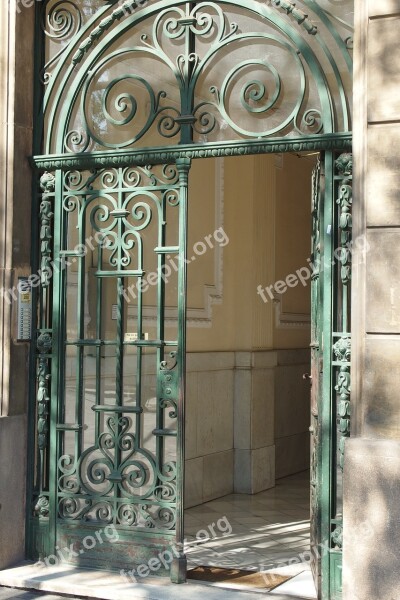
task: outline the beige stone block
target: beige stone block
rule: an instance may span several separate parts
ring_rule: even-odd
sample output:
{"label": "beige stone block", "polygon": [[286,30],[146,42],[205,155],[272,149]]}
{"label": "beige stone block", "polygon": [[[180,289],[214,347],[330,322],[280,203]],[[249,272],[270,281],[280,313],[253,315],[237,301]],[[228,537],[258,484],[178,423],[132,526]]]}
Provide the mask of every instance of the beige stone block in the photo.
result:
{"label": "beige stone block", "polygon": [[184,499],[185,509],[203,503],[203,457],[185,461],[185,497]]}
{"label": "beige stone block", "polygon": [[400,560],[399,556],[400,538],[400,441],[353,439],[346,441],[344,475],[344,490],[343,591],[343,600],[386,600],[399,598],[400,582]]}
{"label": "beige stone block", "polygon": [[400,355],[400,339],[367,338],[365,342],[365,360],[362,387],[361,391],[363,418],[363,435],[371,437],[399,439],[400,435],[399,373]]}
{"label": "beige stone block", "polygon": [[273,445],[268,447],[260,448],[256,450],[235,450],[234,465],[234,493],[254,494],[264,490],[269,489],[275,485],[275,446]]}
{"label": "beige stone block", "polygon": [[281,349],[277,351],[277,364],[281,366],[283,365],[310,364],[310,348],[296,348],[294,349]]}
{"label": "beige stone block", "polygon": [[28,409],[29,385],[29,372],[28,368],[29,360],[29,348],[28,344],[12,343],[10,347],[10,363],[11,367],[9,377],[9,395],[8,415],[11,416],[23,415],[27,413]]}
{"label": "beige stone block", "polygon": [[235,449],[234,458],[234,492],[239,493],[250,494],[252,487],[252,474],[251,453],[251,449]]}
{"label": "beige stone block", "polygon": [[229,450],[231,451],[207,455],[203,459],[203,500],[204,502],[227,495],[233,492],[233,472],[234,450]]}
{"label": "beige stone block", "polygon": [[235,353],[231,352],[196,352],[196,353],[187,353],[187,372],[203,372],[225,370],[233,369],[235,364]]}
{"label": "beige stone block", "polygon": [[271,488],[275,486],[275,445],[257,449],[252,451],[252,493],[255,494]]}
{"label": "beige stone block", "polygon": [[13,264],[15,268],[23,267],[23,275],[30,274],[31,250],[31,222],[32,170],[29,164],[28,158],[32,153],[32,130],[27,128],[15,127],[13,132],[14,140],[14,149],[16,161],[14,181],[13,182],[13,199],[15,206],[13,225]]}
{"label": "beige stone block", "polygon": [[373,230],[368,232],[367,239],[368,243],[367,264],[367,274],[368,284],[366,288],[366,330],[370,333],[400,333],[400,231]]}
{"label": "beige stone block", "polygon": [[252,365],[252,352],[235,352],[235,367],[238,368],[250,368]]}
{"label": "beige stone block", "polygon": [[372,226],[400,226],[400,203],[399,199],[400,181],[400,125],[396,124],[390,125],[375,125],[370,127],[368,131],[368,149],[367,188],[367,225]]}
{"label": "beige stone block", "polygon": [[277,366],[277,351],[268,351],[266,352],[262,351],[252,352],[252,365],[254,369],[263,368],[269,368]]}
{"label": "beige stone block", "polygon": [[398,119],[400,115],[400,96],[398,92],[400,81],[400,68],[397,60],[400,31],[400,18],[393,18],[389,19],[374,19],[369,22],[368,29],[368,121],[385,121]]}
{"label": "beige stone block", "polygon": [[26,491],[25,487],[26,479],[26,438],[27,434],[26,419],[23,415],[17,417],[6,417],[0,418],[0,470],[1,474],[0,483],[0,538],[3,542],[0,546],[0,569],[5,569],[25,559],[25,497]]}
{"label": "beige stone block", "polygon": [[34,26],[35,12],[34,3],[24,3],[27,5],[20,12],[16,14],[15,37],[15,47],[16,54],[15,61],[16,65],[12,64],[15,69],[10,76],[15,76],[15,107],[14,122],[19,126],[32,127],[33,111],[34,71],[34,59],[35,55],[34,40]]}
{"label": "beige stone block", "polygon": [[217,371],[219,372],[198,373],[198,397],[197,420],[197,449],[198,455],[204,455],[225,450],[229,450],[233,448],[233,371]]}
{"label": "beige stone block", "polygon": [[310,418],[310,388],[309,381],[303,379],[303,374],[310,370],[310,363],[304,363],[306,364],[282,366],[278,367],[275,372],[275,438],[294,435],[308,430]]}
{"label": "beige stone block", "polygon": [[191,459],[197,457],[197,435],[198,405],[198,399],[197,390],[198,388],[197,373],[188,373],[186,383],[186,423],[185,442],[186,458]]}
{"label": "beige stone block", "polygon": [[[400,0],[367,0],[368,4],[368,13],[369,17],[385,15],[392,15],[400,13]],[[362,0],[360,1],[366,1]]]}
{"label": "beige stone block", "polygon": [[251,410],[252,388],[252,376],[251,369],[235,369],[234,380],[234,447],[242,449],[250,449],[251,445]]}
{"label": "beige stone block", "polygon": [[252,371],[252,394],[251,417],[251,445],[252,449],[273,445],[274,441],[274,407],[275,403],[274,386],[274,369],[255,370]]}
{"label": "beige stone block", "polygon": [[307,470],[310,466],[310,436],[309,431],[281,438],[275,440],[276,450],[276,477],[277,479]]}

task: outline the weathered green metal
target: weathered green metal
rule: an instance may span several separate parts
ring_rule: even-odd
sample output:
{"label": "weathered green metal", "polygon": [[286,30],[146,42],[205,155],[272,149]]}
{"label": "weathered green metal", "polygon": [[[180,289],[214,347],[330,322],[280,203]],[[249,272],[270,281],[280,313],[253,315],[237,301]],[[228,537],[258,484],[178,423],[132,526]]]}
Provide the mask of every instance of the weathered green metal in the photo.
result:
{"label": "weathered green metal", "polygon": [[[322,332],[321,321],[322,315],[321,308],[323,296],[321,280],[323,272],[321,266],[323,257],[321,240],[322,234],[321,228],[322,224],[321,216],[323,205],[325,177],[324,178],[325,166],[319,158],[313,172],[312,181],[312,200],[311,205],[312,227],[311,265],[312,270],[311,279],[311,372],[310,379],[311,387],[310,422],[310,537],[312,556],[311,567],[316,588],[320,594],[321,582],[321,562],[318,550],[321,538],[320,485],[321,473],[321,429],[320,425],[322,370],[323,361],[322,356]],[[303,377],[307,378],[308,374]]]}
{"label": "weathered green metal", "polygon": [[[79,547],[79,564],[95,564],[105,567],[104,549],[98,545],[88,551],[81,547],[84,535],[94,535],[97,528],[113,525],[122,539],[113,544],[114,565],[129,568],[176,546],[172,577],[177,582],[185,581],[186,565],[183,549],[183,511],[186,276],[187,216],[187,184],[190,159],[182,159],[174,166],[105,169],[89,172],[69,171],[43,174],[42,227],[42,298],[46,298],[51,273],[54,297],[52,318],[53,334],[42,328],[38,341],[39,352],[37,441],[40,455],[38,462],[40,485],[34,493],[34,514],[46,522],[47,546],[35,549],[41,556],[56,555],[54,548]],[[153,221],[157,229],[157,247],[149,249],[157,256],[157,338],[150,340],[143,340],[143,279],[146,273],[146,229]],[[146,348],[154,349],[154,366],[157,382],[156,411],[152,434],[156,441],[156,452],[147,449],[149,431],[143,432],[141,419],[144,410],[142,354]],[[178,339],[165,339],[165,259],[172,254],[177,254],[179,277],[176,304],[178,308]],[[97,256],[95,338],[88,338],[85,329],[85,291],[89,275],[84,248],[88,243],[88,222],[97,239],[93,252]],[[102,296],[112,281],[116,281],[116,339],[105,338],[102,323]],[[76,339],[70,339],[67,328],[67,269],[73,264],[77,264]],[[111,402],[107,401],[101,391],[102,347],[114,347],[116,368]],[[128,277],[137,278],[137,340],[126,338],[127,328],[126,313],[132,292],[124,286]],[[135,350],[129,361],[137,364],[135,404],[126,401],[123,374],[126,363],[125,351],[129,347]],[[96,373],[94,399],[89,416],[85,408],[88,393],[84,381],[88,348],[95,348]],[[76,373],[75,398],[68,395],[66,385],[66,366],[71,349],[75,349]],[[62,266],[50,273],[49,239],[53,237],[47,225],[54,209],[54,263]],[[167,229],[171,229],[174,210],[177,216],[177,237],[175,245],[166,245]],[[176,439],[176,459],[165,459],[165,442],[171,436]],[[92,445],[84,447],[83,434],[88,427],[94,430]],[[44,478],[44,452],[53,459],[48,460],[49,480]],[[71,226],[77,229],[77,243],[71,247]],[[49,394],[49,365],[52,348],[51,404]],[[50,443],[47,436],[49,402],[51,406],[50,427]],[[172,423],[166,426],[166,413]],[[65,436],[72,434],[73,444]],[[75,556],[68,559],[76,563]]]}
{"label": "weathered green metal", "polygon": [[319,166],[314,180],[313,207],[313,231],[312,322],[312,338],[311,349],[312,357],[311,450],[311,538],[313,549],[313,573],[322,600],[337,600],[341,599],[342,571],[342,489],[341,474],[343,467],[344,441],[350,434],[350,355],[351,351],[350,312],[351,254],[352,249],[351,226],[351,168],[351,154],[345,153],[339,156],[334,153],[326,152],[320,182],[315,183],[319,176]]}
{"label": "weathered green metal", "polygon": [[330,150],[351,150],[352,142],[351,133],[336,133],[327,135],[304,136],[300,139],[276,138],[260,141],[209,142],[205,144],[172,145],[165,147],[142,148],[130,151],[102,152],[49,155],[37,155],[31,158],[32,163],[37,169],[46,170],[80,168],[90,169],[103,167],[106,160],[107,165],[113,167],[128,166],[134,164],[143,165],[157,163],[164,160],[168,162],[183,158],[195,159],[200,158],[213,158],[227,156],[241,156],[271,153],[300,152],[308,152]]}
{"label": "weathered green metal", "polygon": [[[98,7],[91,18],[65,7],[64,27],[50,29],[46,34],[62,42],[65,37],[70,41],[48,61],[45,77],[44,113],[47,120],[45,154],[134,147],[154,127],[159,137],[174,140],[181,134],[180,144],[187,144],[193,140],[193,133],[211,139],[218,131],[217,123],[222,121],[230,129],[232,138],[263,139],[292,132],[295,137],[318,133],[328,134],[339,131],[348,131],[350,126],[348,90],[337,63],[339,56],[344,69],[351,70],[349,37],[343,40],[334,26],[346,27],[346,23],[324,11],[314,2],[296,3],[275,1],[270,5],[251,0],[212,2],[153,2],[140,9],[134,0],[127,0],[122,7]],[[92,84],[103,70],[117,61],[122,63],[128,59],[152,58],[162,62],[170,73],[168,84],[175,82],[179,106],[159,82],[157,90],[141,73],[109,74],[108,84],[102,88],[100,115],[109,125],[106,135],[93,129],[86,99],[93,93]],[[292,74],[298,77],[297,97],[285,100],[290,109],[277,122],[272,118],[285,98],[283,82],[285,76],[273,57],[267,58],[273,48],[279,48],[286,61],[292,61]],[[215,67],[220,57],[243,44],[248,45],[250,57],[238,60],[222,78],[215,70],[214,81],[208,90],[199,90],[200,79]],[[232,85],[242,82],[237,92],[243,115],[257,114],[265,119],[254,119],[250,128],[243,126],[231,112]],[[127,86],[132,82],[146,90],[149,107],[144,122],[139,124],[138,101]],[[243,10],[258,19],[252,30],[237,14],[237,21],[229,21],[228,10]],[[128,124],[136,127],[135,133],[127,139],[122,139],[117,132]],[[131,31],[132,42],[121,48],[114,43]],[[317,90],[317,105],[308,104],[312,80]],[[251,57],[251,44],[260,44],[259,51],[265,58]],[[50,23],[56,19],[51,2],[46,13],[46,20]],[[331,80],[325,76],[324,69],[329,67],[335,77]],[[196,45],[207,40],[208,47],[200,52]],[[252,71],[267,76],[265,80],[250,75]],[[164,43],[172,39],[177,51]],[[115,130],[115,141],[110,138],[110,130]],[[140,35],[143,25],[147,32]]]}
{"label": "weathered green metal", "polygon": [[[115,525],[121,537],[116,545],[65,558],[79,564],[130,568],[166,549],[176,549],[170,577],[176,582],[185,581],[186,567],[183,544],[187,199],[189,162],[193,158],[284,152],[323,151],[323,177],[314,187],[314,256],[321,264],[312,276],[313,318],[312,349],[315,404],[311,426],[314,442],[311,474],[314,542],[321,545],[321,592],[323,600],[336,599],[340,596],[341,516],[335,463],[343,464],[343,438],[349,434],[349,365],[345,347],[349,338],[349,253],[344,249],[335,263],[339,229],[342,247],[349,241],[349,172],[334,173],[335,157],[351,148],[350,90],[351,66],[351,26],[323,9],[313,0],[258,2],[254,0],[210,2],[154,1],[142,7],[132,0],[119,4],[94,0],[83,5],[77,0],[51,0],[37,6],[39,82],[33,165],[41,172],[40,257],[32,267],[42,267],[42,281],[38,293],[37,352],[33,352],[38,378],[31,394],[32,438],[36,444],[28,503],[28,547],[31,558],[53,555],[58,547],[82,548],[82,540],[100,526]],[[138,296],[135,315],[136,341],[125,340],[128,308],[124,297],[127,278],[135,278],[140,288],[145,281],[144,253],[146,231],[157,222],[157,323],[155,339],[144,340],[143,293]],[[95,324],[93,337],[86,336],[85,317],[89,272],[84,254],[71,248],[71,230],[75,228],[82,248],[90,231],[100,234],[96,247],[96,268],[89,273],[95,280]],[[177,298],[178,322],[176,339],[165,339],[165,283],[161,275],[168,255],[179,255]],[[143,408],[144,362],[149,350],[155,353],[156,406],[153,426],[154,452],[144,445]],[[138,67],[143,56],[154,60],[154,71],[161,62],[171,76],[174,98],[161,80],[151,84],[140,71],[112,74],[111,61],[121,64],[130,56]],[[93,355],[96,382],[90,421],[95,436],[89,447],[85,443],[85,362],[88,351]],[[70,338],[67,331],[67,263],[73,259],[77,266],[76,337]],[[116,329],[114,339],[105,337],[103,295],[108,282],[115,282]],[[125,351],[135,347],[136,382],[134,403],[124,397]],[[99,384],[105,373],[104,356],[115,348],[115,373],[112,401],[106,401]],[[291,74],[299,79],[295,95],[291,98],[284,81],[285,71],[272,57],[277,48],[291,61]],[[179,212],[179,239],[167,245],[165,211],[167,206]],[[220,73],[216,67],[240,45],[249,50],[259,44],[260,56],[245,55]],[[76,382],[73,400],[66,392],[66,357],[74,350]],[[136,98],[127,84],[142,85],[149,101],[143,122],[136,125],[142,96]],[[176,461],[166,460],[166,441],[176,444]],[[201,89],[202,80],[208,72],[216,75],[208,87]],[[145,494],[140,489],[150,472],[154,477]],[[105,68],[110,70],[96,92],[92,86],[100,81]],[[129,137],[119,134],[129,125]],[[339,431],[336,435],[336,411],[339,415]],[[220,134],[226,125],[230,136]],[[92,123],[103,123],[97,131]],[[228,16],[231,8],[237,21]],[[67,452],[67,440],[74,439]]]}
{"label": "weathered green metal", "polygon": [[335,470],[333,468],[332,477],[331,556],[331,600],[340,600],[342,591],[342,557],[343,535],[343,475],[345,441],[350,435],[350,428],[351,406],[350,402],[351,382],[350,368],[351,358],[351,266],[353,245],[352,232],[352,158],[351,153],[344,153],[335,161],[335,183],[334,187],[336,204],[335,221],[336,242],[335,246],[334,287],[335,292],[334,301],[335,310],[332,325],[333,329],[332,344],[332,376],[334,387],[332,391],[332,414],[336,414],[336,435],[332,434]]}

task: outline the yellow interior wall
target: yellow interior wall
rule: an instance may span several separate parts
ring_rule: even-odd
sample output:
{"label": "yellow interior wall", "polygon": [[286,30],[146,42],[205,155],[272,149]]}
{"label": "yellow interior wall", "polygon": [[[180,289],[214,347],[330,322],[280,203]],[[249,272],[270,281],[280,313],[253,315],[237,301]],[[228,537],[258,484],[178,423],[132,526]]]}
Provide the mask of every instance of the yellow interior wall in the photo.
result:
{"label": "yellow interior wall", "polygon": [[[275,304],[270,298],[266,304],[257,293],[257,286],[267,287],[305,265],[310,254],[310,217],[311,173],[316,158],[286,154],[278,162],[273,155],[233,157],[223,159],[224,182],[218,183],[219,171],[215,159],[194,160],[190,171],[189,190],[188,297],[189,318],[188,329],[188,352],[225,351],[247,351],[280,348],[306,347],[309,343],[309,329],[305,327],[276,328]],[[211,306],[211,322],[190,321],[190,311],[197,311],[206,316],[205,306],[216,280],[216,249],[218,242],[212,236],[221,226],[229,241],[223,248],[222,272],[223,276],[222,301]],[[286,313],[310,314],[310,294],[309,287],[296,286],[281,296],[281,309]],[[115,285],[106,285],[103,298],[103,320],[108,336],[115,334],[115,321],[111,320],[112,306],[115,301]],[[156,244],[155,232],[151,231],[147,232],[146,263],[155,269],[156,265],[153,249]],[[167,287],[166,304],[176,303],[177,291],[177,278],[174,272]],[[144,303],[150,307],[156,304],[155,287],[144,294]],[[223,194],[222,219],[216,210],[216,193]],[[145,330],[151,338],[156,335],[154,323],[145,322]],[[167,328],[166,335],[168,339],[176,338],[176,323]],[[75,229],[71,225],[71,247],[77,242]],[[200,256],[194,250],[199,244],[208,247]],[[177,237],[177,223],[171,223],[172,238]],[[93,257],[89,251],[86,263],[88,268],[92,263]],[[205,241],[208,236],[211,247]],[[76,272],[76,264],[70,270]]]}
{"label": "yellow interior wall", "polygon": [[[212,326],[195,327],[188,324],[188,352],[247,350],[305,347],[309,346],[309,329],[305,327],[292,327],[284,329],[275,326],[275,304],[270,300],[265,304],[257,293],[257,285],[268,286],[292,273],[304,265],[310,255],[310,236],[311,174],[316,157],[302,157],[287,154],[278,162],[273,155],[237,157],[224,159],[224,189],[223,224],[215,222],[215,163],[212,159],[193,161],[190,177],[189,242],[189,256],[194,243],[213,232],[221,224],[230,242],[223,248],[223,284],[222,303],[212,305]],[[188,307],[199,307],[199,301],[204,303],[204,285],[214,283],[214,252],[210,250],[190,264],[188,270]],[[286,313],[310,313],[310,289],[299,284],[296,288],[290,289],[282,296],[281,308]]]}

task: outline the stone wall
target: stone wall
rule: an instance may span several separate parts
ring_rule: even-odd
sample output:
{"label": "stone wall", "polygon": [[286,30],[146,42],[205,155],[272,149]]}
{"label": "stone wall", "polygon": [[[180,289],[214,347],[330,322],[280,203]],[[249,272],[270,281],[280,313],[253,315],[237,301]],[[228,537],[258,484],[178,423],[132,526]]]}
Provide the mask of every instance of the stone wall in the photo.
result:
{"label": "stone wall", "polygon": [[399,469],[400,457],[400,404],[399,400],[400,326],[400,107],[400,64],[398,60],[398,49],[400,30],[400,0],[356,0],[356,16],[354,112],[354,236],[367,236],[367,251],[354,256],[353,299],[353,315],[352,416],[353,438],[346,445],[344,500],[344,600],[361,600],[398,598],[400,586],[399,551],[400,524],[398,510],[400,503]]}
{"label": "stone wall", "polygon": [[[18,0],[8,0],[0,12],[0,239],[0,288],[8,290],[18,283],[18,276],[30,274],[31,235],[30,212],[32,195],[31,170],[27,159],[32,153],[33,81],[33,64],[34,56],[33,37],[34,7],[17,10]],[[26,417],[28,402],[28,367],[29,343],[17,343],[16,301],[10,305],[3,295],[0,299],[0,519],[0,540],[7,540],[0,547],[0,568],[4,568],[24,558],[26,451]]]}
{"label": "stone wall", "polygon": [[188,353],[186,457],[186,507],[193,506],[234,492],[252,494],[274,487],[276,477],[281,477],[307,469],[309,465],[309,384],[302,380],[302,375],[309,367],[309,350],[299,349],[284,351]]}

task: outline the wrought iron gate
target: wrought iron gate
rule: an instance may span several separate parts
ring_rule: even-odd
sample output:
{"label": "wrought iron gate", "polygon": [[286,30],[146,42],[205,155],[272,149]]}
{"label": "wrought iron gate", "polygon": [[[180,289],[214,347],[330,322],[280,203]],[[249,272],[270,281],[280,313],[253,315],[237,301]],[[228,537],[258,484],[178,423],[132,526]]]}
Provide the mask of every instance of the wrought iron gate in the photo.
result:
{"label": "wrought iron gate", "polygon": [[[347,189],[348,173],[334,173],[335,153],[351,148],[350,117],[352,25],[347,22],[352,0],[324,9],[323,2],[234,0],[195,2],[153,0],[147,7],[134,0],[104,2],[100,0],[50,0],[37,4],[37,95],[35,163],[42,191],[34,207],[40,218],[40,248],[34,247],[32,269],[40,269],[40,286],[34,290],[38,308],[35,347],[32,353],[31,447],[28,505],[28,555],[33,558],[50,556],[75,563],[129,568],[163,551],[174,552],[172,580],[184,580],[183,525],[186,233],[187,176],[190,158],[281,152],[324,151],[324,202],[314,209],[314,221],[323,223],[315,250],[331,266],[338,227],[344,240],[349,235],[347,197],[344,191],[340,218],[334,213],[336,188]],[[315,448],[313,467],[315,518],[314,541],[328,540],[329,552],[321,557],[323,599],[334,597],[329,581],[340,561],[340,477],[333,466],[336,450],[341,463],[343,445],[338,438],[348,435],[349,414],[347,390],[349,357],[347,255],[343,250],[340,269],[330,266],[313,279],[314,310],[323,308],[323,320],[315,318],[313,374],[318,373],[319,386],[314,386],[313,419]],[[101,543],[95,532],[105,527],[119,539]],[[165,320],[165,307],[177,307],[175,317]],[[340,413],[338,436],[334,415]],[[60,556],[63,546],[73,550]],[[154,332],[145,324],[152,319]]]}
{"label": "wrought iron gate", "polygon": [[350,435],[350,357],[351,351],[350,312],[351,259],[353,246],[351,217],[352,201],[352,154],[336,155],[332,153],[325,153],[322,161],[318,163],[313,175],[312,219],[311,336],[311,464],[310,483],[311,505],[311,564],[318,597],[334,600],[341,599],[342,583],[342,528],[343,524],[342,503],[342,477],[345,439]]}
{"label": "wrought iron gate", "polygon": [[[40,299],[41,322],[37,343],[40,352],[37,401],[40,461],[36,475],[40,490],[35,510],[47,522],[41,552],[81,565],[116,566],[127,569],[167,551],[174,558],[172,578],[179,581],[184,576],[182,495],[183,491],[186,266],[187,184],[190,161],[182,159],[171,165],[46,173],[40,178],[43,191],[40,208],[42,289]],[[144,323],[144,303],[151,306],[155,335],[148,336]],[[166,319],[166,304],[177,307],[175,317]],[[52,459],[46,472],[44,455],[48,446]]]}

